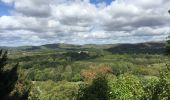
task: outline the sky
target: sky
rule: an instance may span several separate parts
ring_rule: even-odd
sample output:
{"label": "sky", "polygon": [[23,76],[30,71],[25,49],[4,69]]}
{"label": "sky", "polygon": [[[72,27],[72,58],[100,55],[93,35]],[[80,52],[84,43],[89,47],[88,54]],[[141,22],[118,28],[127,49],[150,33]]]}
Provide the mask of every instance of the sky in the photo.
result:
{"label": "sky", "polygon": [[54,43],[82,44],[104,44],[127,43],[137,43],[153,41],[161,41],[165,40],[168,35],[170,35],[170,15],[167,13],[170,8],[170,0],[0,0],[0,46],[13,46],[34,45],[38,45]]}

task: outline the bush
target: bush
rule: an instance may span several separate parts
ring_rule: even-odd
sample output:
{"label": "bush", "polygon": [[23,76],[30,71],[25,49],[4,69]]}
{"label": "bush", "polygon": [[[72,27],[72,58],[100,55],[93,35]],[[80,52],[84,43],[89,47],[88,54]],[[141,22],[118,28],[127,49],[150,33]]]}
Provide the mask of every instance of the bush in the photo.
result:
{"label": "bush", "polygon": [[160,76],[158,80],[151,80],[149,84],[148,83],[145,88],[146,96],[145,94],[145,99],[160,100],[170,100],[170,94],[169,96],[170,92],[170,67],[168,64],[167,68],[164,69],[160,74]]}

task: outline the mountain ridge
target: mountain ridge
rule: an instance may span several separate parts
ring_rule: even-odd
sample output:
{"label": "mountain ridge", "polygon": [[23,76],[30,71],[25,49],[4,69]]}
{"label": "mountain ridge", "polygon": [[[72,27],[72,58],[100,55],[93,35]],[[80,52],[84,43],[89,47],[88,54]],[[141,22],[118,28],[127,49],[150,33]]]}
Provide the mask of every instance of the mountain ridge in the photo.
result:
{"label": "mountain ridge", "polygon": [[66,44],[61,43],[51,44],[47,44],[39,46],[27,46],[11,47],[4,47],[6,46],[0,47],[0,49],[16,50],[27,51],[44,50],[56,50],[60,49],[65,50],[73,50],[71,51],[77,50],[81,50],[85,49],[84,50],[88,48],[93,48],[102,49],[109,52],[114,53],[163,53],[165,50],[165,42],[163,41],[159,42],[149,42],[141,43],[137,43],[131,44],[133,43],[113,44],[88,44],[82,45]]}

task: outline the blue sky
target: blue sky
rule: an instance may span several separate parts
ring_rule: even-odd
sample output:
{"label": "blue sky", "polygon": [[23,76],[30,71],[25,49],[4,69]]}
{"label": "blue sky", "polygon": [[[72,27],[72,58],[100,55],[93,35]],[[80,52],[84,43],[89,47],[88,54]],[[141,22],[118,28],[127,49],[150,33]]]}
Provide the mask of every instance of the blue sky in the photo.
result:
{"label": "blue sky", "polygon": [[157,2],[154,0],[91,0],[69,0],[70,2],[66,0],[0,0],[0,46],[10,46],[33,45],[39,45],[51,43],[60,43],[83,44],[104,44],[127,43],[136,43],[152,41],[160,41],[164,40],[170,33],[170,16],[168,13],[170,2],[169,0],[157,0]]}
{"label": "blue sky", "polygon": [[93,4],[97,4],[103,2],[104,2],[108,5],[110,5],[113,0],[91,0],[89,1]]}
{"label": "blue sky", "polygon": [[6,4],[1,1],[0,2],[0,16],[5,15],[10,15],[10,13],[13,8],[13,7]]}
{"label": "blue sky", "polygon": [[[6,4],[1,1],[0,2],[0,16],[5,15],[10,15],[12,10],[14,9],[12,5],[10,5]],[[110,5],[113,0],[90,0],[90,3],[96,5],[100,3],[104,3],[103,2],[107,4],[105,5]]]}

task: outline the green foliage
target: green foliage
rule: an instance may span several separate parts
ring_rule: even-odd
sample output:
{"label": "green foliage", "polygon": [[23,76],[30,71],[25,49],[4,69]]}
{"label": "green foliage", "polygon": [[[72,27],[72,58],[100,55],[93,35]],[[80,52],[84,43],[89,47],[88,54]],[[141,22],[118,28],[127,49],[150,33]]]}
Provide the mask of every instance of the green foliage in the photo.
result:
{"label": "green foliage", "polygon": [[69,56],[69,60],[72,60],[70,61],[75,60],[80,60],[89,59],[90,57],[91,56],[87,53],[83,52],[77,53],[79,52],[69,52],[64,54],[66,57],[67,59]]}
{"label": "green foliage", "polygon": [[[159,75],[160,68],[165,68],[165,64],[169,62],[169,58],[167,56],[160,54],[112,54],[106,51],[101,48],[95,48],[90,46],[90,48],[81,48],[76,47],[72,48],[66,47],[53,50],[45,49],[41,50],[27,51],[20,51],[11,53],[9,61],[11,63],[16,62],[20,62],[20,65],[23,72],[27,73],[28,77],[25,77],[25,80],[31,80],[33,84],[29,94],[29,99],[32,100],[78,100],[76,99],[85,100],[162,100],[166,100],[169,92],[169,76],[163,71],[164,74]],[[20,81],[21,84],[16,86],[16,91],[20,91],[19,96],[27,89],[26,84],[29,88],[30,83]],[[109,75],[105,77],[97,77],[96,79],[97,73],[103,73],[109,67]],[[86,71],[86,76],[90,77],[93,81],[86,80],[86,79],[81,72]],[[82,52],[82,53],[78,51],[86,51],[87,49],[88,53]],[[96,67],[91,70],[92,66]],[[99,67],[104,65],[104,68]],[[25,83],[26,85],[20,85]],[[79,87],[81,89],[78,91]],[[93,78],[91,77],[96,76]]]}
{"label": "green foliage", "polygon": [[0,84],[0,98],[2,99],[6,99],[8,98],[11,91],[13,90],[16,83],[18,79],[17,68],[18,68],[18,64],[17,64],[10,70],[5,69],[5,65],[6,66],[8,62],[7,62],[8,60],[7,55],[7,51],[4,52],[4,54],[2,50],[0,50],[0,81],[1,79]]}
{"label": "green foliage", "polygon": [[29,82],[25,80],[26,79],[22,77],[24,77],[23,74],[21,76],[21,71],[18,75],[18,64],[17,64],[13,67],[11,68],[10,66],[9,68],[6,66],[9,66],[8,62],[7,51],[6,51],[3,53],[2,49],[0,52],[0,81],[1,79],[0,84],[0,98],[3,100],[26,100],[28,96],[29,92],[29,87],[27,87],[29,83]]}
{"label": "green foliage", "polygon": [[83,81],[83,77],[79,74],[75,74],[72,78],[71,80],[74,82]]}
{"label": "green foliage", "polygon": [[95,79],[93,81],[91,85],[86,87],[86,86],[80,88],[78,96],[78,100],[108,100],[109,96],[108,91],[109,87],[108,89],[107,79],[103,76],[100,76]]}
{"label": "green foliage", "polygon": [[109,84],[108,82],[110,91],[109,99],[112,100],[142,100],[140,99],[144,96],[144,92],[143,87],[138,77],[128,74],[123,74],[125,75],[121,75],[116,78],[118,79],[110,79]]}
{"label": "green foliage", "polygon": [[167,37],[166,46],[166,54],[169,55],[170,55],[170,36]]}
{"label": "green foliage", "polygon": [[34,82],[34,85],[30,92],[29,99],[30,100],[57,100],[55,99],[60,100],[76,100],[76,96],[78,92],[78,84],[70,82],[65,81],[57,82],[58,83],[51,81],[46,81],[42,82]]}
{"label": "green foliage", "polygon": [[30,81],[28,79],[27,81],[26,75],[27,74],[22,71],[24,70],[21,70],[19,71],[18,80],[16,84],[14,89],[10,94],[11,98],[10,96],[10,100],[27,100],[28,98],[28,94],[29,96],[30,89],[32,85]]}
{"label": "green foliage", "polygon": [[170,100],[170,94],[169,96],[170,92],[170,66],[168,65],[167,64],[167,68],[166,68],[162,71],[161,71],[160,75],[159,80],[151,80],[149,84],[147,84],[145,88],[146,94],[147,94],[145,98],[149,100],[151,99],[152,100]]}

